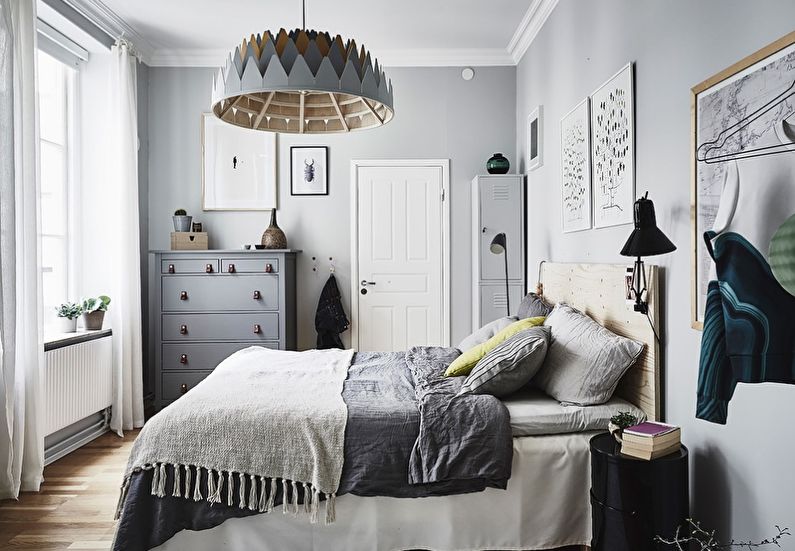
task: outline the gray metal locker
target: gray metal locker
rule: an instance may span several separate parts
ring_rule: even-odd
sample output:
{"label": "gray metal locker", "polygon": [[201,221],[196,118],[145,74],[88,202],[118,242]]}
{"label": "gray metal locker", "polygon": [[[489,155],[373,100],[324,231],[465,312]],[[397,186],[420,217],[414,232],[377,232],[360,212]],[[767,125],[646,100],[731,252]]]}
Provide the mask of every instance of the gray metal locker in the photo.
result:
{"label": "gray metal locker", "polygon": [[505,259],[502,254],[495,254],[490,251],[491,240],[499,233],[505,233],[507,254],[511,315],[515,315],[526,288],[525,231],[525,188],[523,175],[483,175],[475,177],[472,183],[473,229],[473,330],[497,318],[506,316],[505,289]]}

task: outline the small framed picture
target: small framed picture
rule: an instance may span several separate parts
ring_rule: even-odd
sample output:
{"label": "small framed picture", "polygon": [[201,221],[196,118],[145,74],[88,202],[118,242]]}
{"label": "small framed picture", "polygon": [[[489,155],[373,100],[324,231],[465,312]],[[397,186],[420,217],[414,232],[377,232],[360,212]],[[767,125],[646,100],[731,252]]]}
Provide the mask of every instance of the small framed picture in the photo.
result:
{"label": "small framed picture", "polygon": [[291,146],[291,195],[296,196],[328,195],[328,146]]}
{"label": "small framed picture", "polygon": [[528,118],[527,137],[527,171],[532,171],[542,166],[543,162],[543,108],[539,104],[530,114]]}

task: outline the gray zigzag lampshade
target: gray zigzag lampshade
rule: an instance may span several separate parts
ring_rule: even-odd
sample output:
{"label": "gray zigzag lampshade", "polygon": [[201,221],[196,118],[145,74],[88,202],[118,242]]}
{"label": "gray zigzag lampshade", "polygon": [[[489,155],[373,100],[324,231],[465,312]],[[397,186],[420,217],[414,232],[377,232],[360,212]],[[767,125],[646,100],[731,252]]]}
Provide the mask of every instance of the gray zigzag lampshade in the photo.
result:
{"label": "gray zigzag lampshade", "polygon": [[316,134],[345,132],[382,126],[394,117],[392,86],[378,62],[362,47],[358,48],[354,40],[344,41],[340,35],[332,37],[329,33],[298,29],[289,32],[282,28],[275,37],[268,31],[243,41],[229,57],[224,67],[218,71],[213,87],[212,106],[214,114],[223,121],[245,128],[284,133]]}

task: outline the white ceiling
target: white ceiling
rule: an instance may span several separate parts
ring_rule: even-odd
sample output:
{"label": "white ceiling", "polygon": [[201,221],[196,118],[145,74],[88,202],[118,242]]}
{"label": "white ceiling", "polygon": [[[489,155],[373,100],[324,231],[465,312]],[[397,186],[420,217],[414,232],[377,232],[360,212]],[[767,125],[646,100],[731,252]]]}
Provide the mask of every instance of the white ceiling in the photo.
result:
{"label": "white ceiling", "polygon": [[[351,38],[364,45],[385,65],[508,65],[516,63],[558,0],[335,0],[307,0],[306,26]],[[70,0],[76,7],[94,19],[103,19],[106,26],[125,31],[153,65],[220,65],[229,51],[250,33],[301,27],[301,0]]]}

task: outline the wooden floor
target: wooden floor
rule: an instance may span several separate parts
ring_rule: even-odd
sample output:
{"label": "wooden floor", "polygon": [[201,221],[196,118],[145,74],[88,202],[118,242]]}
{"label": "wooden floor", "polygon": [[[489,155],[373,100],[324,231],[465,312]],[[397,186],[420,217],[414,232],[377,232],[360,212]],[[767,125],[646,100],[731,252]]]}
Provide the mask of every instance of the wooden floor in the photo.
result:
{"label": "wooden floor", "polygon": [[114,434],[108,433],[80,449],[46,467],[44,471],[45,480],[40,493],[23,493],[17,501],[8,500],[0,502],[0,549],[51,550],[105,550],[111,547],[115,524],[113,517],[123,473],[132,443],[139,431],[130,431],[123,440]]}
{"label": "wooden floor", "polygon": [[[139,431],[126,432],[124,440],[109,432],[80,449],[46,467],[44,473],[45,480],[40,493],[23,493],[18,501],[7,500],[0,502],[0,550],[18,549],[48,551],[53,550],[107,550],[111,547],[115,525],[113,517],[124,468],[133,442]],[[579,551],[579,548],[566,548],[558,551]]]}

